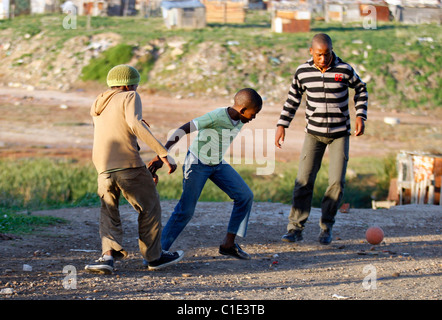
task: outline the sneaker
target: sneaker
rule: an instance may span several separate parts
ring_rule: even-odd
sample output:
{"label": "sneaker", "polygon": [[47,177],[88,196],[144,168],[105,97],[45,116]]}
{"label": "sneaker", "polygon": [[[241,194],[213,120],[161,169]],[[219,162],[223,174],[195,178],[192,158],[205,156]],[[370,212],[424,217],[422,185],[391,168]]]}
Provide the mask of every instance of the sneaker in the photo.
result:
{"label": "sneaker", "polygon": [[319,236],[319,242],[324,245],[327,245],[331,243],[332,241],[332,231],[330,230],[322,230]]}
{"label": "sneaker", "polygon": [[148,270],[158,270],[171,265],[178,263],[184,256],[184,252],[181,250],[174,252],[173,253],[168,251],[163,250],[160,258],[154,261],[148,262],[145,260],[143,260],[143,264],[148,267]]}
{"label": "sneaker", "polygon": [[289,230],[286,234],[282,236],[281,240],[285,242],[298,242],[303,240],[302,231],[303,230],[295,229],[291,229],[293,230]]}
{"label": "sneaker", "polygon": [[99,259],[94,262],[96,263],[90,264],[85,266],[85,270],[91,273],[100,274],[112,274],[114,270],[114,259],[106,260],[102,257],[99,258]]}
{"label": "sneaker", "polygon": [[237,244],[233,244],[235,245],[231,247],[226,249],[221,246],[219,248],[219,253],[223,255],[227,255],[232,256],[239,259],[250,260],[251,258],[249,254],[242,250],[240,246]]}

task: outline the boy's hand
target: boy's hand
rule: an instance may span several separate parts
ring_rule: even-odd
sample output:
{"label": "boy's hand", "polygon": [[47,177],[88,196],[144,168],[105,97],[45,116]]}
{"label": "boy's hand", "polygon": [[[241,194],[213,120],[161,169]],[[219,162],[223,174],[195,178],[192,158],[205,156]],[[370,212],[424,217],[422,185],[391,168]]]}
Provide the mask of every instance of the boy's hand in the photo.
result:
{"label": "boy's hand", "polygon": [[168,174],[170,174],[174,172],[177,168],[177,166],[173,158],[169,156],[164,157],[160,158],[161,161],[167,165],[169,169]]}
{"label": "boy's hand", "polygon": [[153,177],[155,183],[157,184],[159,179],[156,173],[158,169],[162,168],[164,162],[166,164],[169,169],[168,173],[170,174],[174,172],[177,168],[177,166],[173,158],[169,156],[163,157],[156,156],[156,157],[151,160],[147,165],[148,169],[151,173]]}
{"label": "boy's hand", "polygon": [[357,117],[355,123],[355,136],[359,136],[363,135],[365,130],[365,126],[364,119],[360,117]]}
{"label": "boy's hand", "polygon": [[151,160],[148,164],[147,166],[149,171],[153,174],[151,175],[155,175],[157,170],[161,168],[163,165],[163,161],[159,158],[161,157],[157,156]]}
{"label": "boy's hand", "polygon": [[152,174],[152,175],[154,183],[156,184],[154,185],[157,185],[159,181],[158,175],[155,173]]}
{"label": "boy's hand", "polygon": [[275,137],[275,144],[278,148],[282,148],[282,145],[284,141],[285,137],[285,128],[282,126],[277,126],[277,129]]}

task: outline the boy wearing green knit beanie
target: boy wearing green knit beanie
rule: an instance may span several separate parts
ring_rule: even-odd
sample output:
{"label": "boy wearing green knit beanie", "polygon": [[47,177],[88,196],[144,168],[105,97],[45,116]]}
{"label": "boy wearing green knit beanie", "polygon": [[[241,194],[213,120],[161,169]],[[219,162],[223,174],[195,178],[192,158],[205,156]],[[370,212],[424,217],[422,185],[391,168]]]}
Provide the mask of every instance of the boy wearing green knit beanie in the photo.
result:
{"label": "boy wearing green knit beanie", "polygon": [[183,251],[170,252],[161,249],[161,207],[155,181],[152,175],[141,158],[137,138],[141,140],[154,151],[167,166],[170,174],[176,170],[176,166],[161,143],[154,137],[142,116],[142,105],[140,97],[136,91],[140,80],[140,73],[130,65],[119,65],[112,68],[107,74],[107,83],[110,88],[98,96],[92,105],[90,113],[93,119],[94,127],[94,138],[92,159],[98,174],[98,191],[101,201],[99,233],[102,245],[102,256],[94,263],[85,266],[85,270],[92,273],[111,274],[114,269],[114,259],[125,258],[127,254],[122,245],[123,233],[119,210],[119,200],[121,193],[138,213],[139,235],[139,248],[144,261],[148,262],[147,266],[149,270],[156,270],[179,262],[183,257]]}

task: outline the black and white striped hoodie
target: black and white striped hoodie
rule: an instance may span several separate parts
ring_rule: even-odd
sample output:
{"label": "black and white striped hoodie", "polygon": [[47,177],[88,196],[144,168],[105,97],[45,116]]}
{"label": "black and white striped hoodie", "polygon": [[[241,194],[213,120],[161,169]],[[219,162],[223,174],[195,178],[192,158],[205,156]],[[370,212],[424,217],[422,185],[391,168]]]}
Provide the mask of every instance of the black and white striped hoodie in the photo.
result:
{"label": "black and white striped hoodie", "polygon": [[334,138],[350,135],[351,131],[350,118],[348,105],[349,98],[348,87],[355,89],[354,102],[357,116],[367,119],[367,110],[368,96],[366,85],[351,66],[343,61],[333,53],[333,61],[327,70],[323,73],[318,69],[315,66],[312,58],[298,67],[294,75],[287,99],[284,105],[277,125],[288,128],[301,102],[303,93],[306,92],[306,132],[316,135]]}

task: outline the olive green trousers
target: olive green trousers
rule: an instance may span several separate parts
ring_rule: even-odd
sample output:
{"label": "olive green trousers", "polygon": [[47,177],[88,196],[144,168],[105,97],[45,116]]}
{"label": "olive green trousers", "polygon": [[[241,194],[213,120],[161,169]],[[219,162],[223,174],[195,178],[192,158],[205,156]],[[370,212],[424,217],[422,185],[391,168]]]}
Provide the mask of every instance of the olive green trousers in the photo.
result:
{"label": "olive green trousers", "polygon": [[322,214],[319,224],[322,230],[330,230],[334,223],[339,204],[342,199],[345,185],[345,177],[349,155],[349,136],[345,136],[340,138],[329,138],[317,136],[306,133],[293,193],[292,206],[289,216],[289,222],[287,226],[287,230],[303,230],[310,214],[315,180],[321,165],[324,154],[327,147],[329,152],[329,161],[328,186],[322,199],[321,208]]}
{"label": "olive green trousers", "polygon": [[98,179],[98,193],[101,199],[100,222],[99,232],[101,238],[103,254],[110,250],[114,250],[118,252],[123,250],[123,229],[119,209],[119,202],[121,193],[138,213],[138,231],[139,237],[138,242],[141,254],[146,261],[153,261],[160,258],[162,250],[161,243],[161,234],[162,230],[161,217],[161,206],[157,190],[151,174],[146,167],[140,167],[138,168],[132,168],[106,173],[99,174]]}

